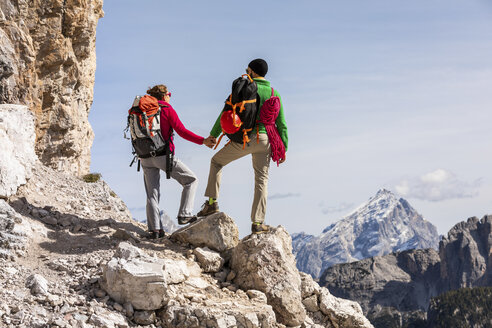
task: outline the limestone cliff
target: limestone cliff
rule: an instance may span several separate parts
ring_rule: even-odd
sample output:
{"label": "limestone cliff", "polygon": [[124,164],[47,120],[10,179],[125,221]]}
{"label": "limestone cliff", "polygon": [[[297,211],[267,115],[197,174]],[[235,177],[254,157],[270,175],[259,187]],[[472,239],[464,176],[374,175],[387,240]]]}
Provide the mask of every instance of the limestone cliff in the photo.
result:
{"label": "limestone cliff", "polygon": [[96,63],[95,50],[96,27],[99,19],[103,16],[102,0],[0,0],[0,103],[19,104],[26,105],[35,114],[36,134],[36,152],[41,161],[46,165],[78,175],[88,173],[90,164],[90,149],[93,138],[93,133],[88,121],[88,115],[92,102]]}
{"label": "limestone cliff", "polygon": [[441,260],[441,278],[445,283],[445,290],[452,290],[464,287],[492,286],[492,215],[487,215],[480,219],[473,217],[468,219],[455,225],[441,241],[439,252]]}

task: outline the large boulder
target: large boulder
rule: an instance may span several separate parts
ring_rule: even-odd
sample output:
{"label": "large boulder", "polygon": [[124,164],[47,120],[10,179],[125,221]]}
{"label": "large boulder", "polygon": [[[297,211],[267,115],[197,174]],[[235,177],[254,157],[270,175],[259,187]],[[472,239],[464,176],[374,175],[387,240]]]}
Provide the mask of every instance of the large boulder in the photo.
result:
{"label": "large boulder", "polygon": [[164,277],[164,263],[160,260],[150,260],[146,261],[139,259],[135,259],[131,261],[127,261],[124,259],[113,258],[103,269],[103,278],[101,285],[111,297],[117,302],[121,304],[128,302],[132,304],[135,309],[150,310],[156,310],[166,305],[169,300],[167,293],[167,284]]}
{"label": "large boulder", "polygon": [[233,248],[239,243],[239,234],[238,229],[232,218],[228,217],[224,212],[219,212],[201,219],[175,232],[171,236],[171,238],[178,241],[190,244],[197,247],[207,247],[213,250],[220,252]]}
{"label": "large boulder", "polygon": [[190,277],[200,275],[200,269],[196,263],[190,264],[185,260],[173,259],[168,258],[162,259],[150,257],[135,247],[127,243],[121,243],[114,255],[123,257],[113,257],[103,268],[103,276],[101,281],[101,285],[106,292],[118,303],[123,304],[128,302],[137,310],[156,310],[161,308],[169,302],[168,287],[171,284],[177,284],[185,281]]}
{"label": "large boulder", "polygon": [[233,249],[230,262],[231,268],[236,274],[234,280],[235,284],[246,290],[251,289],[259,290],[265,293],[268,300],[268,304],[272,306],[280,323],[290,326],[296,326],[301,324],[305,321],[306,315],[301,296],[301,281],[299,273],[296,267],[294,255],[292,254],[291,239],[284,227],[279,226],[268,233],[257,235],[250,235],[244,239]]}
{"label": "large boulder", "polygon": [[172,300],[164,310],[160,313],[160,317],[165,327],[234,327],[255,328],[266,327],[270,328],[281,327],[276,323],[276,318],[271,306],[263,303],[252,302],[242,299],[237,299],[233,302],[226,300],[216,300],[212,301],[208,300],[201,304],[194,303],[182,305]]}
{"label": "large boulder", "polygon": [[329,293],[328,289],[322,288],[319,300],[319,307],[322,313],[329,317],[331,323],[336,327],[365,328],[372,327],[372,325],[364,315],[360,306],[357,302],[352,301],[335,297]]}
{"label": "large boulder", "polygon": [[26,183],[30,176],[34,165],[37,158],[34,151],[35,147],[34,115],[28,110],[26,106],[18,105],[2,104],[0,107],[0,144],[2,149],[0,159],[0,198],[7,198],[16,193],[19,186]]}

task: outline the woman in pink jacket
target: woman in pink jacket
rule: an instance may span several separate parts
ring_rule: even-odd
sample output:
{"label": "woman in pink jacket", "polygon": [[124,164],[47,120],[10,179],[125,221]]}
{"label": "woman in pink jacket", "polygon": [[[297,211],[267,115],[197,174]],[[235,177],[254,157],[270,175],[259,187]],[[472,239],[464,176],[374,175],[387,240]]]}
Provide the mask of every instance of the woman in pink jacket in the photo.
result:
{"label": "woman in pink jacket", "polygon": [[[147,222],[151,239],[156,239],[164,236],[163,223],[159,210],[160,190],[160,170],[166,171],[166,155],[140,159],[144,174],[144,181],[147,197],[146,211],[147,217]],[[201,145],[203,144],[211,148],[215,143],[214,138],[204,138],[186,129],[173,108],[169,103],[171,94],[165,85],[157,85],[147,90],[147,94],[157,99],[161,108],[160,121],[160,125],[162,136],[165,140],[171,139],[170,150],[174,153],[173,131],[176,131],[178,135],[189,141]],[[185,224],[193,222],[197,219],[193,214],[194,199],[198,181],[194,173],[180,160],[174,157],[171,177],[181,184],[183,188],[180,205],[177,218],[179,224]]]}

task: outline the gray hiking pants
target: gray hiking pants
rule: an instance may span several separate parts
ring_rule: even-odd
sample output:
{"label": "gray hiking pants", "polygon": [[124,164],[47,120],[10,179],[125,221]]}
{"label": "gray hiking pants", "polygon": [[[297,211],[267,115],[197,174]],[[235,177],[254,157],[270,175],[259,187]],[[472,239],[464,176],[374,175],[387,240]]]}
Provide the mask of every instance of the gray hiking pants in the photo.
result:
{"label": "gray hiking pants", "polygon": [[[140,159],[144,175],[144,181],[147,198],[146,208],[147,222],[149,230],[158,230],[163,229],[163,223],[161,218],[159,209],[160,193],[160,170],[166,171],[166,160],[165,156],[147,158]],[[174,157],[173,169],[170,176],[183,186],[178,216],[188,217],[193,215],[194,198],[198,184],[198,180],[194,173],[183,163],[178,159]]]}
{"label": "gray hiking pants", "polygon": [[242,144],[231,142],[225,146],[212,157],[211,161],[207,187],[204,196],[218,199],[219,193],[222,168],[229,163],[247,155],[252,155],[252,165],[254,170],[255,182],[254,196],[251,213],[251,222],[263,223],[265,219],[268,190],[268,180],[269,166],[271,158],[271,150],[269,140],[267,134],[260,134],[257,142],[256,134],[252,134],[250,143],[244,149]]}

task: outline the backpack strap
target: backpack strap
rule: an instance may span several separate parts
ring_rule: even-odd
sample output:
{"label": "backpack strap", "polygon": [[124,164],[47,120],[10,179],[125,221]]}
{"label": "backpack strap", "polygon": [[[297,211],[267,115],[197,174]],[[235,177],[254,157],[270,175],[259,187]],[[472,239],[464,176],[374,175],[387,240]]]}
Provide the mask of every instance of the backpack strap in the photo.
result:
{"label": "backpack strap", "polygon": [[[174,134],[174,131],[172,127],[170,127],[170,132],[169,139],[171,139]],[[162,113],[162,109],[165,109],[170,107],[166,105],[160,105],[159,103],[159,106],[161,110]],[[166,119],[168,119],[167,112],[166,114]],[[161,133],[162,135],[162,130]]]}

